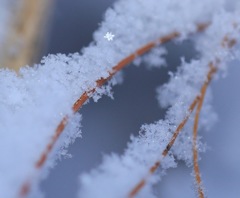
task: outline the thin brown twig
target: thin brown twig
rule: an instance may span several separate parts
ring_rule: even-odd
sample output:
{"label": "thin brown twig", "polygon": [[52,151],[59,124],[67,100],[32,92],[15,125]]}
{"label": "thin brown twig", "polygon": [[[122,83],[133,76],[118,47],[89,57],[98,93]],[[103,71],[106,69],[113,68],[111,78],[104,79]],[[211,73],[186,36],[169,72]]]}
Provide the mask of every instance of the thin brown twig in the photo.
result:
{"label": "thin brown twig", "polygon": [[[72,108],[73,112],[76,113],[89,98],[95,92],[96,88],[100,87],[107,81],[113,77],[117,72],[121,70],[127,65],[133,61],[137,56],[140,56],[147,52],[157,45],[165,43],[170,41],[180,36],[180,32],[174,32],[162,37],[156,41],[155,42],[151,42],[140,48],[140,49],[136,50],[136,52],[131,54],[118,63],[116,66],[115,65],[110,73],[109,71],[109,77],[107,78],[103,78],[95,82],[97,83],[96,87],[90,90],[83,93],[80,97],[74,104]],[[53,147],[65,128],[65,127],[68,122],[68,116],[65,116],[58,125],[54,134],[50,141],[45,150],[41,155],[38,161],[36,162],[35,166],[38,170],[39,169],[43,166],[46,161],[48,156],[52,150]],[[20,190],[20,197],[23,197],[27,195],[29,191],[31,186],[31,183],[28,179],[23,185]],[[209,23],[205,23],[203,24],[197,24],[197,32],[201,32],[205,30],[209,25]],[[194,106],[196,105],[195,103]]]}
{"label": "thin brown twig", "polygon": [[[197,189],[199,198],[204,198],[204,190],[203,190],[201,177],[200,170],[198,162],[198,155],[197,140],[198,126],[200,114],[205,96],[207,88],[209,84],[212,79],[213,75],[217,72],[217,67],[212,63],[209,64],[210,70],[210,71],[207,76],[207,78],[202,88],[201,87],[201,92],[200,99],[197,106],[194,122],[193,133],[193,166],[195,175],[195,179],[197,184]],[[234,39],[232,39],[227,36],[226,35],[223,39],[221,44],[223,48],[231,48],[238,42]],[[218,61],[219,60],[215,61],[218,62]]]}
{"label": "thin brown twig", "polygon": [[209,65],[210,69],[205,82],[201,89],[199,102],[198,103],[197,107],[194,121],[193,134],[193,166],[195,174],[195,178],[197,185],[199,198],[204,198],[204,191],[203,191],[201,178],[200,171],[198,163],[198,157],[197,140],[198,126],[199,118],[202,107],[206,92],[208,86],[214,74],[215,72],[216,74],[217,69],[211,62]]}

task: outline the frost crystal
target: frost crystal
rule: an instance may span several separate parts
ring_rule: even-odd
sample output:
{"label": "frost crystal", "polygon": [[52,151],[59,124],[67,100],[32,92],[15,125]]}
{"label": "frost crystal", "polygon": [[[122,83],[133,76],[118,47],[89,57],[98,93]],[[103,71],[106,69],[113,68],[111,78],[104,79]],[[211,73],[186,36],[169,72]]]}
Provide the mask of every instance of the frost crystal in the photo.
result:
{"label": "frost crystal", "polygon": [[115,36],[115,34],[114,36],[111,32],[107,32],[104,37],[106,39],[109,41],[112,41]]}

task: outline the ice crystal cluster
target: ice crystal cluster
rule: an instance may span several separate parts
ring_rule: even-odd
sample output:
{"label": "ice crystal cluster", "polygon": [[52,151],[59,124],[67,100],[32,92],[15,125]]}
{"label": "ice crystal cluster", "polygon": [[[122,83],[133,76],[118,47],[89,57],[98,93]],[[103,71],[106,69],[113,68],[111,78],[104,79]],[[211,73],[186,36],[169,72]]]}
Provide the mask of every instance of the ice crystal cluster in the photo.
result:
{"label": "ice crystal cluster", "polygon": [[[0,169],[0,197],[11,198],[18,197],[20,189],[26,181],[31,180],[32,185],[37,184],[41,177],[41,173],[48,168],[59,153],[66,153],[64,149],[77,137],[82,136],[79,129],[81,116],[73,113],[72,106],[82,94],[96,87],[99,79],[108,78],[114,66],[131,54],[135,54],[136,50],[150,42],[154,42],[158,45],[159,39],[174,32],[179,32],[178,41],[182,41],[198,30],[198,24],[209,24],[208,28],[203,32],[191,37],[200,54],[199,58],[187,63],[183,60],[176,73],[172,74],[169,82],[157,89],[158,97],[160,105],[168,108],[165,118],[149,125],[143,125],[138,137],[131,137],[131,141],[122,156],[114,154],[104,157],[103,162],[97,169],[80,176],[79,197],[90,198],[94,197],[117,198],[128,197],[129,193],[139,181],[147,176],[150,168],[156,161],[161,160],[160,173],[147,179],[147,183],[137,195],[139,197],[155,197],[152,191],[152,185],[158,182],[166,169],[177,166],[176,160],[183,160],[190,166],[192,162],[192,117],[184,128],[168,155],[164,159],[161,154],[167,145],[180,122],[189,114],[188,109],[190,104],[198,94],[206,78],[209,68],[209,63],[215,64],[220,73],[227,69],[227,63],[236,58],[240,29],[240,7],[237,1],[211,0],[194,1],[190,0],[161,0],[120,0],[107,10],[101,26],[94,34],[94,41],[79,54],[64,55],[62,54],[50,55],[42,59],[41,63],[31,67],[27,66],[21,69],[18,74],[6,69],[0,69],[0,154],[1,158]],[[36,167],[36,163],[50,141],[59,123],[67,115],[70,121],[46,163],[39,171]],[[202,112],[200,127],[208,128],[215,118],[210,103],[210,94],[208,93]],[[140,61],[148,62],[150,66],[156,66],[165,63],[161,56],[165,50],[157,47]],[[109,85],[97,90],[93,98],[97,101],[103,92],[111,93]],[[115,36],[114,40],[109,42],[104,39],[105,32],[113,32]],[[117,77],[112,83],[121,82],[121,78]],[[203,149],[202,144],[198,142],[199,150]],[[234,41],[232,46],[228,41]],[[1,22],[6,18],[0,18]],[[0,12],[1,16],[5,15]]]}

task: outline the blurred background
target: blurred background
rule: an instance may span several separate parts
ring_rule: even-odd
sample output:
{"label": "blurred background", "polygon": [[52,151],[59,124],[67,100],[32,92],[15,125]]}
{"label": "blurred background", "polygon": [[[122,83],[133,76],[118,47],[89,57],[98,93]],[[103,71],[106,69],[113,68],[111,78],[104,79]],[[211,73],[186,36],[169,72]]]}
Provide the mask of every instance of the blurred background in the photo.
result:
{"label": "blurred background", "polygon": [[[78,187],[78,178],[81,173],[89,171],[100,164],[103,155],[113,152],[121,154],[129,141],[130,134],[137,135],[141,125],[145,123],[151,123],[164,117],[164,109],[159,108],[156,98],[156,87],[168,81],[168,71],[175,71],[180,62],[180,59],[183,55],[187,61],[198,55],[190,41],[186,41],[180,45],[172,43],[167,43],[168,54],[166,57],[168,67],[164,68],[150,70],[143,66],[137,67],[130,65],[124,70],[124,84],[114,87],[114,101],[107,97],[103,97],[97,104],[92,101],[83,107],[80,111],[83,116],[82,125],[82,139],[77,139],[74,144],[69,147],[69,152],[74,157],[65,159],[58,163],[55,168],[51,170],[48,177],[41,184],[41,188],[47,198],[67,198],[65,197],[76,198]],[[213,95],[213,106],[218,115],[219,120],[210,131],[206,132],[200,131],[201,135],[209,147],[206,153],[201,155],[202,159],[200,165],[202,176],[208,197],[213,197],[224,198],[228,197],[237,198],[240,194],[240,157],[239,153],[240,147],[239,141],[240,137],[240,101],[240,92],[238,91],[240,67],[234,64],[230,67],[228,77],[212,83]],[[45,23],[44,40],[46,41],[39,51],[39,57],[48,54],[80,52],[81,48],[87,46],[92,40],[92,34],[98,27],[102,20],[103,15],[107,8],[112,6],[114,0],[55,0],[50,6],[47,11],[48,17],[47,23]],[[194,191],[194,181],[191,175],[192,171],[179,161],[179,166],[175,169],[171,169],[155,189],[158,197],[177,198],[182,197],[186,198],[197,197]],[[39,62],[40,58],[36,58],[34,61]]]}

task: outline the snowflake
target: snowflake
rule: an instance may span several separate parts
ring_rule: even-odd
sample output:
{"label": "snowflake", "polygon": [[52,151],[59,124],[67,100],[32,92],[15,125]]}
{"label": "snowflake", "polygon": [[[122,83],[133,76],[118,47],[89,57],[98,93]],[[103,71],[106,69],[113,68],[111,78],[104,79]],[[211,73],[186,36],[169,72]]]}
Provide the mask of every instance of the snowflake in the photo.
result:
{"label": "snowflake", "polygon": [[113,39],[115,35],[114,36],[111,32],[107,32],[104,37],[106,39],[109,41],[113,40]]}

